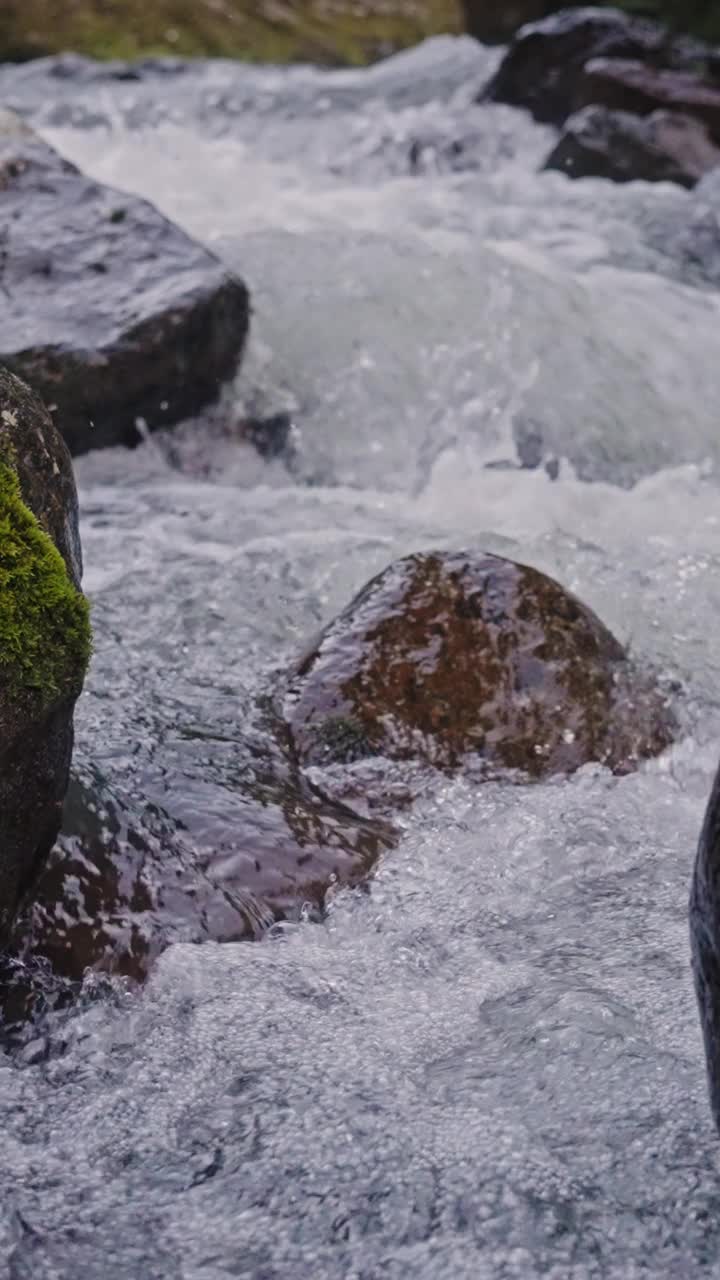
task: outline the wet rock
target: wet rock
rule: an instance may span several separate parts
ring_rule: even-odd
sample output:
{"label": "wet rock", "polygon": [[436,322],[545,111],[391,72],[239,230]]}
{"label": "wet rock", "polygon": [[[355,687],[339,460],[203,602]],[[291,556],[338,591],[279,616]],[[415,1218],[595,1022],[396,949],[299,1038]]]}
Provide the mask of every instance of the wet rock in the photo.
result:
{"label": "wet rock", "polygon": [[590,61],[584,68],[579,80],[575,105],[579,108],[592,104],[599,104],[614,110],[622,110],[645,116],[662,109],[678,112],[702,121],[715,141],[720,141],[720,84],[707,79],[698,73],[656,69],[631,60],[598,58]]}
{"label": "wet rock", "polygon": [[167,798],[173,813],[155,802],[142,805],[109,787],[94,769],[74,776],[68,789],[60,837],[34,887],[32,896],[13,924],[6,963],[16,974],[3,1000],[6,1025],[23,1020],[46,988],[42,962],[48,962],[55,977],[78,982],[87,970],[143,981],[157,956],[172,942],[236,941],[257,939],[276,921],[300,918],[301,911],[321,912],[330,887],[356,884],[367,877],[382,850],[394,842],[394,833],[388,822],[367,819],[321,796],[295,769],[276,772],[231,792],[197,782],[186,782],[184,792]]}
{"label": "wet rock", "polygon": [[512,42],[496,74],[483,93],[483,98],[527,108],[540,121],[559,124],[574,110],[586,64],[593,58],[637,60],[650,65],[678,70],[692,70],[706,58],[707,47],[686,37],[670,37],[665,28],[653,22],[627,15],[618,10],[587,7],[563,11],[521,29]]}
{"label": "wet rock", "polygon": [[651,680],[640,674],[599,619],[556,582],[535,570],[492,555],[437,552],[412,555],[393,564],[370,583],[316,641],[292,675],[283,707],[296,754],[303,764],[321,764],[373,754],[426,761],[443,768],[478,761],[490,772],[511,769],[535,778],[571,771],[589,761],[600,761],[619,773],[634,768],[640,758],[660,752],[672,740],[673,720],[665,700]]}
{"label": "wet rock", "polygon": [[710,1103],[716,1126],[720,1129],[720,770],[718,770],[708,804],[700,837],[692,879],[689,914],[693,972],[705,1050]]}
{"label": "wet rock", "polygon": [[59,827],[73,744],[73,708],[81,688],[89,655],[90,637],[87,607],[80,590],[81,562],[76,491],[68,451],[39,399],[21,382],[0,367],[0,940],[4,935],[23,894],[32,883],[54,843]]}
{"label": "wet rock", "polygon": [[254,446],[259,455],[266,460],[281,458],[292,460],[294,453],[294,437],[296,432],[291,413],[284,411],[280,411],[269,415],[251,416],[244,417],[236,426],[238,436]]}
{"label": "wet rock", "polygon": [[569,118],[560,139],[545,163],[545,169],[557,169],[574,178],[595,176],[622,182],[635,180],[675,182],[687,188],[693,187],[703,175],[720,165],[720,150],[712,141],[705,126],[699,121],[676,112],[658,111],[647,117],[640,117],[623,111],[613,111],[601,106],[588,106]]}
{"label": "wet rock", "polygon": [[216,258],[175,227],[149,203],[92,182],[35,135],[6,117],[0,124],[0,198],[3,214],[0,236],[0,360],[30,383],[44,398],[73,453],[104,445],[136,443],[140,432],[179,421],[216,398],[222,382],[233,374],[242,351],[248,324],[248,295],[243,283],[228,274]]}

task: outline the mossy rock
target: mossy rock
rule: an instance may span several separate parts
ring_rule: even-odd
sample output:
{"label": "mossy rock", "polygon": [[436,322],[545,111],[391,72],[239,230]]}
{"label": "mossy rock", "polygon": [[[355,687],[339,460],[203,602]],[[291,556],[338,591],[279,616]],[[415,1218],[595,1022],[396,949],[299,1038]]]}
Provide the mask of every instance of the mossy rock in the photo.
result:
{"label": "mossy rock", "polygon": [[0,367],[0,938],[6,929],[25,890],[29,887],[57,837],[72,751],[74,703],[81,690],[92,646],[87,604],[80,590],[81,561],[77,519],[77,499],[69,454],[42,403],[22,382]]}
{"label": "mossy rock", "polygon": [[410,556],[393,564],[370,583],[316,641],[291,676],[283,708],[298,761],[307,766],[347,761],[347,725],[352,726],[352,753],[422,761],[447,769],[479,764],[491,777],[515,770],[528,779],[570,772],[594,760],[622,773],[665,748],[673,738],[673,714],[650,674],[640,671],[600,620],[560,585],[536,570],[498,557],[476,553],[434,552]]}
{"label": "mossy rock", "polygon": [[19,479],[12,463],[2,459],[2,446],[0,442],[0,682],[6,695],[34,694],[44,706],[77,689],[87,666],[90,652],[90,632],[87,601],[71,580],[60,552],[22,499]]}

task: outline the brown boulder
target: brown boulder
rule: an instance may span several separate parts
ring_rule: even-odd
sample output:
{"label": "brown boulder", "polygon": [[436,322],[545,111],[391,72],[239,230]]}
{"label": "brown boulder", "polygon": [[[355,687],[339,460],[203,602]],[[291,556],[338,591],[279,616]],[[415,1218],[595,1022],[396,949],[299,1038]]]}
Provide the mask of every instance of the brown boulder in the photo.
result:
{"label": "brown boulder", "polygon": [[467,759],[480,760],[490,771],[516,769],[533,778],[573,771],[588,761],[600,761],[619,773],[633,769],[641,758],[658,753],[672,741],[673,720],[665,700],[652,681],[634,669],[625,652],[598,618],[560,585],[538,571],[492,555],[434,552],[412,555],[393,564],[366,586],[345,611],[324,631],[292,675],[284,708],[295,752],[302,764],[320,764],[375,754],[398,758],[419,758],[441,767],[455,767]]}
{"label": "brown boulder", "polygon": [[152,801],[140,809],[108,786],[94,769],[72,778],[65,802],[61,834],[33,887],[33,893],[15,919],[7,945],[5,989],[0,1006],[6,1024],[21,1023],[38,998],[47,998],[46,975],[42,972],[39,990],[32,977],[38,961],[49,962],[58,981],[59,998],[69,997],[65,979],[80,980],[87,970],[143,980],[162,951],[173,942],[237,941],[257,939],[276,921],[299,918],[301,911],[321,912],[330,888],[357,884],[367,878],[382,851],[394,843],[395,833],[387,821],[365,818],[322,796],[296,770],[277,763],[271,775],[227,794],[196,781],[187,784],[184,804],[176,794],[172,815]]}

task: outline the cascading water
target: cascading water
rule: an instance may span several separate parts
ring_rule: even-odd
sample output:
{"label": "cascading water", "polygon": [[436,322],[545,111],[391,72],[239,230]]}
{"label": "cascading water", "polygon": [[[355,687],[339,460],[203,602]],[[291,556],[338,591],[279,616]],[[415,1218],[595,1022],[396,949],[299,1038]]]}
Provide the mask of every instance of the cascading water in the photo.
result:
{"label": "cascading water", "polygon": [[[486,548],[541,567],[577,593],[626,643],[675,679],[683,734],[674,749],[627,778],[590,766],[572,778],[521,788],[439,778],[403,817],[403,841],[382,860],[370,892],[339,893],[325,919],[275,928],[264,943],[170,947],[142,994],[89,979],[77,1006],[51,1017],[20,1054],[0,1060],[0,1263],[8,1277],[219,1280],[223,1277],[502,1280],[715,1276],[720,1249],[718,1150],[708,1107],[687,943],[687,896],[692,854],[720,748],[719,582],[720,184],[708,177],[694,193],[636,183],[623,188],[537,172],[550,134],[510,108],[471,105],[497,56],[467,40],[440,39],[367,71],[270,70],[223,63],[144,71],[136,82],[81,70],[53,78],[41,64],[0,72],[0,94],[94,177],[147,196],[240,271],[253,292],[252,342],[236,387],[207,419],[152,438],[132,453],[113,449],[78,460],[87,587],[93,603],[97,655],[77,719],[77,769],[95,768],[129,795],[233,822],[232,779],[248,756],[255,700],[308,636],[395,555],[429,546]],[[284,410],[296,424],[292,457],[264,463],[237,435],[242,413]]]}

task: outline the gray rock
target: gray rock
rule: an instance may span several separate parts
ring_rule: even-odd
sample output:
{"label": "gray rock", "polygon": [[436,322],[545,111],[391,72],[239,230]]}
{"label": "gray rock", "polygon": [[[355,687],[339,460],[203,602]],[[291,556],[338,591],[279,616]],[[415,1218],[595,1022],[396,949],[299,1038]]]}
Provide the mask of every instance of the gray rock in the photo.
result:
{"label": "gray rock", "polygon": [[540,121],[559,124],[574,110],[585,63],[594,58],[632,59],[677,70],[692,70],[708,56],[708,47],[688,38],[670,37],[663,27],[653,22],[627,15],[619,10],[586,7],[565,10],[521,29],[514,38],[497,72],[483,93],[483,98],[527,108]]}
{"label": "gray rock", "polygon": [[211,253],[191,240],[147,202],[92,182],[28,129],[4,113],[0,123],[0,292],[0,361],[29,382],[44,398],[73,453],[94,447],[137,442],[139,418],[151,430],[191,415],[216,398],[221,384],[235,372],[248,328],[248,293],[243,283],[229,274]]}
{"label": "gray rock", "polygon": [[699,119],[705,124],[714,140],[720,142],[720,83],[697,72],[657,69],[632,60],[598,58],[590,61],[583,70],[578,87],[576,103],[577,108],[592,104],[603,105],[611,109],[629,111],[639,115],[647,115],[657,110],[671,110]]}
{"label": "gray rock", "polygon": [[621,111],[612,111],[602,106],[588,106],[567,120],[562,136],[546,161],[545,168],[560,170],[574,178],[593,176],[624,182],[639,179],[650,181],[672,181],[689,188],[694,186],[705,173],[720,165],[720,153],[702,122],[676,112],[658,111],[645,118]]}
{"label": "gray rock", "polygon": [[23,383],[0,367],[0,939],[4,936],[22,897],[39,872],[57,837],[68,778],[73,739],[73,708],[83,682],[90,649],[90,634],[87,605],[79,589],[81,568],[77,499],[69,452],[41,402]]}

